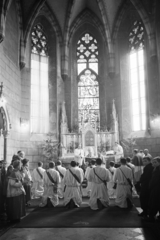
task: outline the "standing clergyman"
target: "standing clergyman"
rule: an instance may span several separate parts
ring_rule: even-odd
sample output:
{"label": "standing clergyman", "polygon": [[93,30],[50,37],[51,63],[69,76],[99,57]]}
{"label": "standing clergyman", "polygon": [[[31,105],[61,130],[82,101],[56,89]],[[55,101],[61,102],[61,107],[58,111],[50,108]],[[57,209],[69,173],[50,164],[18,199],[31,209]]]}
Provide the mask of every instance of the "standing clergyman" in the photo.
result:
{"label": "standing clergyman", "polygon": [[77,147],[74,151],[74,160],[79,163],[79,166],[83,166],[82,165],[84,161],[84,152],[82,148],[81,149],[81,144],[79,144],[78,149]]}

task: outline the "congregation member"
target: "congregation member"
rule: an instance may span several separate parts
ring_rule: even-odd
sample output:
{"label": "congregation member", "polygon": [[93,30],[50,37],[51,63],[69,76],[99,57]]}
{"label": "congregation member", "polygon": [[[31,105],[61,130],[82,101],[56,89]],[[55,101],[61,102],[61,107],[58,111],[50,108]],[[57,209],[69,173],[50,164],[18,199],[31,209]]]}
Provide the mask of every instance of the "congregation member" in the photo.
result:
{"label": "congregation member", "polygon": [[95,167],[96,161],[93,159],[92,159],[89,166],[86,168],[85,177],[87,180],[87,186],[86,190],[87,192],[87,196],[90,197],[92,188],[92,182],[88,181],[89,174],[91,169]]}
{"label": "congregation member", "polygon": [[143,158],[145,155],[143,150],[139,150],[139,155]]}
{"label": "congregation member", "polygon": [[20,150],[17,152],[17,154],[19,157],[21,161],[25,158],[25,152]]}
{"label": "congregation member", "polygon": [[154,222],[157,214],[160,210],[160,158],[159,156],[152,159],[152,165],[154,169],[153,170],[151,179],[149,185],[149,206],[148,213],[149,217],[148,217],[147,221],[152,222]]}
{"label": "congregation member", "polygon": [[138,214],[138,216],[143,217],[147,217],[148,213],[149,194],[149,184],[151,180],[153,169],[153,167],[151,163],[151,159],[148,157],[144,157],[143,159],[143,163],[144,167],[143,172],[140,179],[141,190],[140,193],[140,201],[142,212]]}
{"label": "congregation member", "polygon": [[107,182],[111,181],[110,180],[110,177],[109,170],[101,166],[102,164],[102,160],[99,158],[97,158],[96,161],[96,167],[92,168],[89,173],[88,180],[88,181],[92,183],[92,188],[90,197],[89,202],[89,204],[92,210],[95,210],[102,209],[109,206],[109,198],[107,188]]}
{"label": "congregation member", "polygon": [[9,221],[14,222],[20,221],[21,217],[23,217],[26,215],[25,206],[25,191],[23,185],[23,176],[21,170],[21,162],[17,160],[13,162],[13,169],[9,177],[8,177],[7,196],[7,201],[6,199],[7,205],[7,215]]}
{"label": "congregation member", "polygon": [[142,157],[149,157],[151,160],[152,158],[151,154],[150,154],[148,149],[144,149],[144,156]]}
{"label": "congregation member", "polygon": [[22,166],[21,170],[24,175],[24,181],[23,183],[26,194],[26,199],[25,197],[26,203],[26,205],[30,205],[29,201],[31,200],[31,191],[32,179],[29,169],[29,159],[23,158],[25,159],[21,160],[22,164]]}
{"label": "congregation member", "polygon": [[115,164],[112,160],[109,164],[109,168],[108,169],[110,173],[110,180],[107,184],[109,198],[111,199],[115,199],[116,197],[116,190],[113,188],[114,184],[113,178],[116,170],[115,165]]}
{"label": "congregation member", "polygon": [[33,183],[31,190],[32,194],[32,198],[34,199],[35,198],[41,197],[43,195],[44,189],[43,182],[45,169],[43,169],[43,164],[42,162],[38,162],[38,167],[33,170],[31,175]]}
{"label": "congregation member", "polygon": [[56,169],[58,172],[60,176],[61,180],[59,184],[58,185],[58,197],[60,198],[64,198],[64,179],[66,172],[66,168],[62,166],[62,163],[59,159],[56,164]]}
{"label": "congregation member", "polygon": [[55,207],[59,204],[58,191],[57,193],[58,185],[61,180],[59,172],[55,170],[55,164],[52,160],[50,163],[49,161],[49,169],[44,172],[44,192],[42,198],[42,200],[39,206],[41,207],[45,207],[46,206],[51,207],[51,206]]}
{"label": "congregation member", "polygon": [[9,164],[13,166],[13,162],[17,160],[20,161],[21,160],[19,156],[14,154],[12,157],[11,164]]}
{"label": "congregation member", "polygon": [[132,189],[133,177],[132,170],[128,167],[126,165],[126,160],[125,158],[121,158],[120,163],[121,161],[121,165],[118,169],[117,167],[115,174],[113,178],[114,182],[117,184],[116,193],[116,198],[115,202],[116,206],[120,207],[121,208],[131,208],[132,206]]}
{"label": "congregation member", "polygon": [[70,167],[66,172],[64,179],[65,188],[64,195],[64,205],[69,209],[75,208],[80,206],[82,202],[82,198],[81,185],[83,181],[82,175],[80,170],[81,169],[77,167],[77,163],[75,161],[71,161],[70,166]]}
{"label": "congregation member", "polygon": [[138,150],[139,149],[134,149],[133,151],[133,155],[132,162],[134,165],[135,166],[134,171],[134,184],[137,192],[139,193],[140,191],[140,179],[141,175],[143,172],[143,164],[142,160],[143,158],[139,155]]}

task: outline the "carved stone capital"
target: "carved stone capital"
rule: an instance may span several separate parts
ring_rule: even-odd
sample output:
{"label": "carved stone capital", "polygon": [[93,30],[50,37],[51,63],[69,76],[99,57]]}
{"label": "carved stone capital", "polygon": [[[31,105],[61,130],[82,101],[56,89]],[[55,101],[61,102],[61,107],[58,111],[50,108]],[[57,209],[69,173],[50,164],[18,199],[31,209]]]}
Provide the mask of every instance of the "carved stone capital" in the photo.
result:
{"label": "carved stone capital", "polygon": [[19,64],[21,70],[24,68],[26,63],[21,61]]}
{"label": "carved stone capital", "polygon": [[64,82],[68,79],[68,74],[63,74],[61,75]]}

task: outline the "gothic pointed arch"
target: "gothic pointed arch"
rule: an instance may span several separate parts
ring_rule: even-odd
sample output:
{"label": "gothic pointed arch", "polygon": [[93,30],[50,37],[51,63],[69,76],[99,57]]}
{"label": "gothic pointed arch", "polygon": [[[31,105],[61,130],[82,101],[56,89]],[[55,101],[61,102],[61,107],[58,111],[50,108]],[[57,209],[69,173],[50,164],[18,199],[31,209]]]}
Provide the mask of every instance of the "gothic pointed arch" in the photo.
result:
{"label": "gothic pointed arch", "polygon": [[120,6],[114,21],[113,27],[112,34],[113,43],[115,44],[115,43],[119,29],[121,23],[123,19],[124,15],[129,7],[130,4],[128,3],[130,2],[124,1],[124,3]]}
{"label": "gothic pointed arch", "polygon": [[70,29],[69,34],[69,42],[68,42],[69,44],[74,33],[80,26],[81,25],[85,23],[86,22],[90,23],[91,24],[96,26],[99,30],[101,34],[103,39],[106,43],[107,45],[107,41],[105,37],[105,32],[102,24],[95,14],[90,10],[88,9],[86,9],[80,13],[74,21]]}
{"label": "gothic pointed arch", "polygon": [[33,9],[33,10],[31,14],[28,19],[24,35],[25,45],[27,41],[32,28],[33,28],[34,23],[36,19],[39,15],[43,15],[46,19],[48,19],[56,33],[57,38],[60,44],[62,43],[62,39],[63,39],[61,30],[58,22],[56,18],[51,11],[49,7],[45,2],[44,4],[44,0],[41,0],[40,2],[39,0]]}
{"label": "gothic pointed arch", "polygon": [[103,23],[105,30],[105,34],[107,42],[108,50],[109,69],[109,72],[110,76],[114,75],[115,71],[115,55],[113,43],[111,36],[111,34],[108,22],[107,15],[105,11],[105,8],[103,0],[97,0],[97,4],[98,2],[99,9],[101,13]]}
{"label": "gothic pointed arch", "polygon": [[4,40],[5,34],[5,19],[4,6],[5,0],[1,0],[0,5],[0,43]]}
{"label": "gothic pointed arch", "polygon": [[146,30],[148,38],[150,49],[150,56],[152,56],[156,55],[156,43],[154,29],[152,26],[151,20],[147,13],[142,4],[139,0],[130,0],[133,5],[139,14],[142,20]]}
{"label": "gothic pointed arch", "polygon": [[69,68],[68,70],[69,64],[68,66],[69,56],[69,43],[68,45],[69,39],[69,31],[71,23],[70,21],[71,19],[71,15],[74,8],[74,6],[76,2],[76,0],[70,0],[72,1],[68,1],[67,12],[67,13],[64,30],[64,41],[62,47],[62,61],[61,59],[62,67],[62,77],[64,81],[68,78],[68,74]]}

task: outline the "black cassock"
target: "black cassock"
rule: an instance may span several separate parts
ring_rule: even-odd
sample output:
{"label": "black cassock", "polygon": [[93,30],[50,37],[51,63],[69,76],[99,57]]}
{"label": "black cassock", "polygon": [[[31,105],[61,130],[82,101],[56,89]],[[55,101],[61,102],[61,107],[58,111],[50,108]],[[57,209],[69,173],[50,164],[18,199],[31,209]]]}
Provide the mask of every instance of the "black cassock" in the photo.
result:
{"label": "black cassock", "polygon": [[151,217],[151,218],[156,216],[157,212],[160,211],[160,166],[157,166],[159,167],[155,167],[157,168],[153,170],[152,176],[149,186],[149,217]]}
{"label": "black cassock", "polygon": [[143,172],[140,179],[140,184],[141,188],[140,195],[140,199],[141,207],[145,215],[146,214],[147,216],[148,210],[149,194],[149,184],[151,180],[153,169],[153,167],[151,163],[150,163],[144,167]]}

